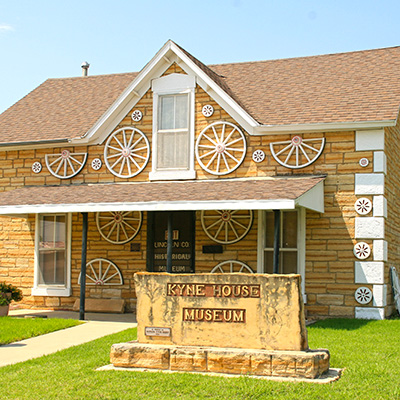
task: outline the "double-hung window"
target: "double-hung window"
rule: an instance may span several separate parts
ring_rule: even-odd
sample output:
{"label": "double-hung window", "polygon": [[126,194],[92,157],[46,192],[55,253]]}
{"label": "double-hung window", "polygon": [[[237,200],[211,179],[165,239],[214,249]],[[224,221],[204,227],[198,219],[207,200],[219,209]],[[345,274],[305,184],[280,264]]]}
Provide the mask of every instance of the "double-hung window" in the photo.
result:
{"label": "double-hung window", "polygon": [[179,95],[165,95],[159,97],[159,104],[157,140],[157,166],[158,170],[177,169],[189,169],[189,94],[181,94]]}
{"label": "double-hung window", "polygon": [[69,246],[70,216],[67,214],[42,214],[37,216],[35,252],[35,278],[34,287],[32,291],[32,295],[66,296],[70,296],[70,261]]}
{"label": "double-hung window", "polygon": [[153,94],[153,147],[152,170],[150,174],[150,179],[154,180],[163,179],[195,179],[194,162],[194,98],[195,78],[184,74],[171,74],[154,80],[152,84]]}

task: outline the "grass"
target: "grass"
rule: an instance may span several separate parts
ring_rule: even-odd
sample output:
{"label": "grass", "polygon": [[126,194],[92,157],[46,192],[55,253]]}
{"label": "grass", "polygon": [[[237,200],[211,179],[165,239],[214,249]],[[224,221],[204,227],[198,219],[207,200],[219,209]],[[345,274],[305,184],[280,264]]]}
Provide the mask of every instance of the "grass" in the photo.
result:
{"label": "grass", "polygon": [[275,399],[352,399],[400,399],[400,320],[381,321],[339,320],[324,320],[308,327],[310,348],[328,348],[331,353],[331,367],[346,368],[341,379],[334,383],[323,385],[307,383],[285,383],[254,379],[246,377],[234,378],[212,377],[190,374],[177,374],[113,371],[95,371],[96,368],[108,364],[110,347],[114,343],[129,341],[135,338],[136,334],[135,330],[131,329],[47,356],[15,365],[0,368],[0,399],[14,400],[21,399],[151,399]]}
{"label": "grass", "polygon": [[74,320],[64,319],[57,319],[27,318],[27,319],[11,317],[0,317],[0,345],[6,344],[37,336],[44,334],[78,325],[82,322]]}

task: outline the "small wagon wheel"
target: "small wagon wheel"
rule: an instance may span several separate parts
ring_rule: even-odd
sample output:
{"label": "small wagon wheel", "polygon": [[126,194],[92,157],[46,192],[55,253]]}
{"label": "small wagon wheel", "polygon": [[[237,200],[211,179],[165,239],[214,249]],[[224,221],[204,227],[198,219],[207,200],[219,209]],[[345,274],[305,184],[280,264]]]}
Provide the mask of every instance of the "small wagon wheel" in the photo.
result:
{"label": "small wagon wheel", "polygon": [[200,134],[196,142],[195,152],[198,163],[204,170],[214,175],[225,175],[230,173],[237,169],[243,161],[246,153],[246,140],[244,135],[240,129],[232,123],[226,122],[215,122],[206,127]]}
{"label": "small wagon wheel", "polygon": [[141,172],[147,165],[150,155],[150,146],[147,137],[138,129],[131,127],[126,127],[117,130],[109,137],[105,145],[104,152],[104,162],[111,173],[120,178],[130,178],[135,176]]}
{"label": "small wagon wheel", "polygon": [[241,272],[248,273],[254,273],[254,271],[246,264],[240,261],[236,260],[228,260],[220,263],[215,266],[211,271],[211,273],[243,273]]}
{"label": "small wagon wheel", "polygon": [[[116,264],[109,260],[102,258],[98,258],[90,261],[86,264],[86,285],[91,286],[114,285],[123,285],[123,278],[121,273],[119,269]],[[81,283],[81,275],[79,275],[78,282],[79,286]]]}
{"label": "small wagon wheel", "polygon": [[142,212],[138,211],[119,211],[115,212],[98,212],[96,215],[96,222],[99,232],[104,239],[109,242],[115,244],[123,244],[132,240],[140,230],[142,222]]}
{"label": "small wagon wheel", "polygon": [[299,136],[294,136],[290,141],[286,141],[270,143],[270,150],[275,160],[282,166],[292,169],[298,169],[306,167],[316,161],[323,152],[325,144],[325,138],[305,139]]}
{"label": "small wagon wheel", "polygon": [[87,153],[72,153],[66,149],[60,153],[52,154],[45,154],[45,162],[48,169],[51,174],[56,177],[60,179],[68,179],[73,177],[79,173],[83,168],[86,162],[87,158]]}
{"label": "small wagon wheel", "polygon": [[209,238],[218,243],[225,244],[233,244],[244,238],[251,228],[253,220],[253,210],[203,210],[201,213],[201,221],[203,229]]}

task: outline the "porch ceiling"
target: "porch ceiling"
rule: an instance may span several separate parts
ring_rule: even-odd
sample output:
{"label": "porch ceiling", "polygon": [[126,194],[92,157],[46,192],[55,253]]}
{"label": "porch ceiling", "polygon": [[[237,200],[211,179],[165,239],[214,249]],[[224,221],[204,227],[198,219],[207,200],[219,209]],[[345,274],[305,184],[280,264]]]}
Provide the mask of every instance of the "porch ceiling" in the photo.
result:
{"label": "porch ceiling", "polygon": [[147,211],[194,210],[219,209],[293,209],[297,206],[302,206],[320,212],[324,212],[323,195],[323,175],[322,176],[284,177],[249,179],[238,179],[154,182],[97,184],[79,185],[41,186],[22,187],[14,190],[0,193],[0,214],[5,215],[34,213],[120,211],[136,210]]}

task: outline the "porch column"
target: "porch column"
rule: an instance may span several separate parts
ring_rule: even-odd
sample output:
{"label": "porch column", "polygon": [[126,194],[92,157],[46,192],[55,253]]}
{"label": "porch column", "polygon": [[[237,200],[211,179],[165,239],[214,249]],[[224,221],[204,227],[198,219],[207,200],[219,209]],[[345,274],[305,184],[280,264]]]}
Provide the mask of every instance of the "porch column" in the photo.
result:
{"label": "porch column", "polygon": [[80,309],[79,320],[84,320],[85,316],[85,299],[86,277],[86,269],[87,247],[87,243],[88,221],[88,213],[83,211],[82,215],[83,219],[82,224],[82,241],[81,264],[81,268],[80,291]]}
{"label": "porch column", "polygon": [[168,218],[168,227],[167,248],[167,271],[168,273],[172,273],[172,260],[173,240],[173,235],[172,226],[173,220],[172,222],[173,217],[173,213],[169,211]]}
{"label": "porch column", "polygon": [[281,214],[280,210],[274,210],[274,243],[273,264],[273,273],[278,275],[279,271],[279,256],[280,236]]}

